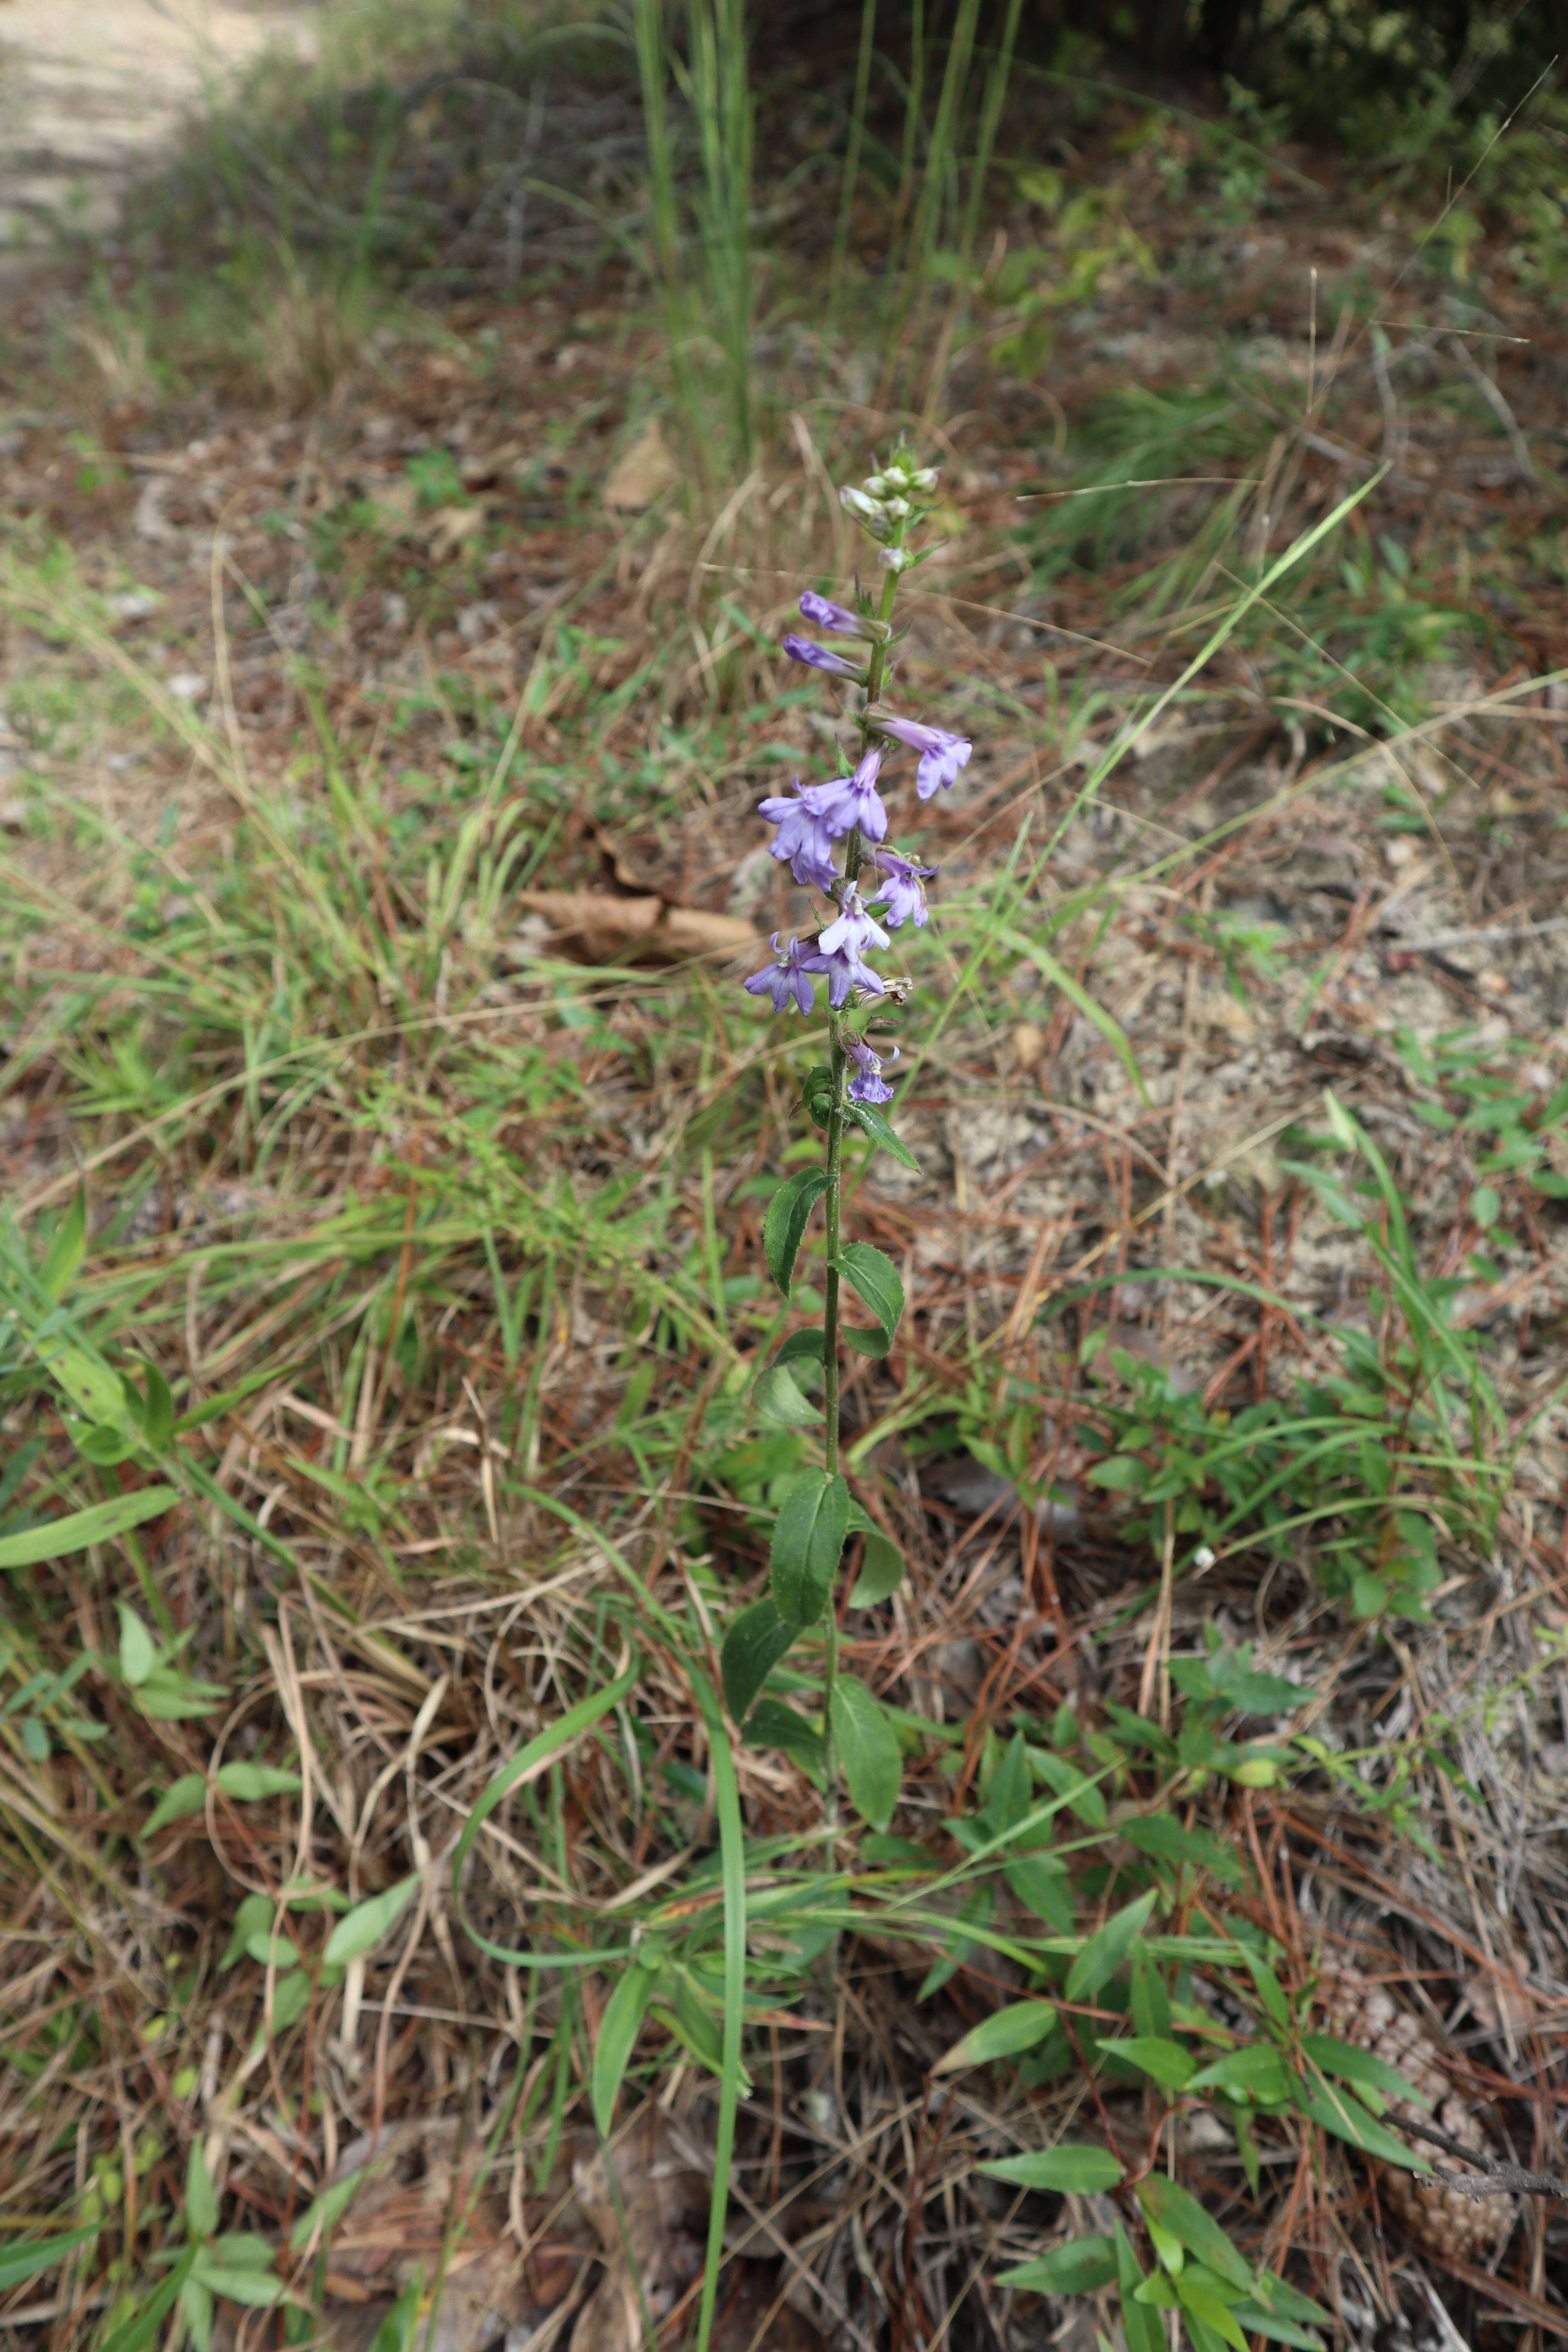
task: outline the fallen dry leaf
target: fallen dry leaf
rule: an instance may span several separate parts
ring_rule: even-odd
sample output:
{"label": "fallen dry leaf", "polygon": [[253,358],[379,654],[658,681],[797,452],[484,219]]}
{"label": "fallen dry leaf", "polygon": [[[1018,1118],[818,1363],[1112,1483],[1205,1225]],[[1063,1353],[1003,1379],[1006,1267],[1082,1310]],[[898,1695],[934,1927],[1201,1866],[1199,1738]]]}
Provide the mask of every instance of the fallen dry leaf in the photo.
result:
{"label": "fallen dry leaf", "polygon": [[604,505],[613,512],[634,514],[645,511],[677,478],[679,467],[664,441],[658,421],[651,418],[638,436],[618,457],[605,481],[602,494]]}
{"label": "fallen dry leaf", "polygon": [[520,908],[542,915],[563,941],[575,941],[590,961],[606,960],[631,950],[666,961],[680,961],[701,956],[766,956],[765,943],[751,924],[741,918],[668,905],[655,895],[619,898],[609,893],[526,891],[517,894]]}
{"label": "fallen dry leaf", "polygon": [[468,506],[442,506],[431,514],[426,526],[427,549],[432,562],[444,562],[468,539],[482,530],[485,520],[485,506],[483,500]]}
{"label": "fallen dry leaf", "polygon": [[673,2150],[664,2118],[656,2107],[646,2112],[611,2151],[574,2166],[577,2202],[599,2233],[605,2261],[602,2278],[577,2317],[570,2352],[639,2352],[644,2340],[643,2303],[656,2324],[674,2309],[701,2272],[711,2187],[701,2174],[682,2164]]}

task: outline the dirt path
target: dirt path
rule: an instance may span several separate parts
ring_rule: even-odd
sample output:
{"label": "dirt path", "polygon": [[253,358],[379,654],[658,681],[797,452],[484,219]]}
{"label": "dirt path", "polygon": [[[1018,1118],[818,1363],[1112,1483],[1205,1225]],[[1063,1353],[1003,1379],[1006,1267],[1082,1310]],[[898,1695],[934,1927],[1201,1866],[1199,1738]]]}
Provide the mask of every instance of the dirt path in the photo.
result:
{"label": "dirt path", "polygon": [[109,224],[123,181],[169,139],[184,110],[226,81],[272,41],[309,52],[314,47],[321,10],[300,0],[252,0],[252,5],[229,5],[227,0],[0,0],[0,249],[36,247],[47,239],[52,223],[63,218],[91,226]]}

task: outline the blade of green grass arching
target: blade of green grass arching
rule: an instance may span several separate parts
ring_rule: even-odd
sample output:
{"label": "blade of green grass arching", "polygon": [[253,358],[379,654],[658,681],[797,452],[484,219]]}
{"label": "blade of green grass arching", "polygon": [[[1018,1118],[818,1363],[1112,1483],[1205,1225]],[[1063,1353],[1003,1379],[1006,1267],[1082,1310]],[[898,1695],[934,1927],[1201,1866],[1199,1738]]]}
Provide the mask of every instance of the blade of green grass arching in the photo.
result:
{"label": "blade of green grass arching", "polygon": [[724,2006],[721,2053],[720,2099],[709,2231],[700,2310],[696,2352],[708,2352],[723,2247],[742,2069],[742,2035],[745,2000],[746,1927],[745,1845],[737,1780],[727,1727],[705,1676],[690,1667],[690,1685],[708,1733],[721,1847],[721,1869],[723,1901]]}

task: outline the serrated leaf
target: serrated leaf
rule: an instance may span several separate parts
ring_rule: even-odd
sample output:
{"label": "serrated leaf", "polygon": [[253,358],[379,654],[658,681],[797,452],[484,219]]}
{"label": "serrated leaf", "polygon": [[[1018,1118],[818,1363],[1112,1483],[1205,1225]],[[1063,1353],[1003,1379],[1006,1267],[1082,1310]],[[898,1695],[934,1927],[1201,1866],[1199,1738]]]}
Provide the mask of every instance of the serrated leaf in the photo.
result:
{"label": "serrated leaf", "polygon": [[1035,2046],[1056,2028],[1058,2011],[1047,2000],[1026,2000],[1009,2005],[993,2013],[969,2031],[940,2058],[931,2071],[935,2075],[982,2065]]}
{"label": "serrated leaf", "polygon": [[1161,2173],[1151,2173],[1137,2184],[1136,2191],[1147,2220],[1160,2227],[1218,2276],[1246,2294],[1257,2291],[1256,2274],[1220,2227],[1185,2188]]}
{"label": "serrated leaf", "polygon": [[411,1874],[387,1889],[355,1906],[335,1924],[322,1957],[328,1964],[343,1965],[375,1950],[413,1900],[419,1885],[418,1874]]}
{"label": "serrated leaf", "polygon": [[816,1203],[828,1189],[826,1175],[818,1168],[803,1169],[783,1184],[770,1201],[763,1222],[763,1248],[773,1277],[787,1299],[790,1293],[795,1260]]}
{"label": "serrated leaf", "polygon": [[1069,2002],[1090,2001],[1117,1973],[1148,1920],[1156,1902],[1156,1892],[1152,1888],[1111,1916],[1088,1942],[1070,1965],[1065,1994]]}
{"label": "serrated leaf", "polygon": [[201,2141],[199,2137],[193,2138],[188,2157],[184,2202],[184,2214],[188,2233],[195,2239],[210,2239],[216,2232],[219,2216],[217,2196],[207,2168]]}
{"label": "serrated leaf", "polygon": [[303,1780],[298,1773],[272,1767],[246,1762],[234,1762],[221,1767],[216,1777],[216,1785],[226,1795],[240,1801],[255,1801],[270,1796],[299,1793],[303,1790]]}
{"label": "serrated leaf", "polygon": [[72,1555],[96,1543],[108,1541],[152,1518],[161,1516],[180,1499],[178,1489],[162,1485],[122,1495],[0,1538],[0,1570],[17,1569]]}
{"label": "serrated leaf", "polygon": [[1112,2283],[1118,2275],[1113,2241],[1102,2235],[1087,2235],[1053,2249],[1046,2254],[998,2274],[996,2283],[1001,2286],[1062,2296],[1091,2294]]}
{"label": "serrated leaf", "polygon": [[844,1478],[819,1471],[805,1473],[787,1491],[780,1508],[770,1551],[772,1596],[782,1618],[802,1628],[817,1622],[826,1610],[847,1532],[849,1496]]}
{"label": "serrated leaf", "polygon": [[740,1612],[726,1633],[721,1654],[721,1674],[727,1705],[735,1722],[742,1725],[773,1667],[782,1660],[801,1629],[782,1617],[773,1599],[765,1597]]}
{"label": "serrated leaf", "polygon": [[896,1735],[882,1707],[864,1683],[852,1675],[839,1675],[833,1689],[831,1709],[834,1738],[852,1803],[864,1820],[875,1830],[885,1831],[896,1807],[901,1774],[901,1761]]}
{"label": "serrated leaf", "polygon": [[897,1269],[887,1255],[870,1244],[858,1242],[847,1244],[832,1263],[835,1270],[846,1280],[872,1312],[889,1346],[904,1307],[903,1286]]}
{"label": "serrated leaf", "polygon": [[1123,2179],[1123,2166],[1110,2150],[1089,2145],[1066,2144],[980,2166],[981,2174],[1027,2189],[1087,2195],[1107,2191]]}
{"label": "serrated leaf", "polygon": [[174,1821],[205,1810],[207,1782],[205,1774],[198,1772],[182,1776],[164,1791],[140,1832],[143,1838],[150,1836]]}
{"label": "serrated leaf", "polygon": [[121,1669],[126,1682],[134,1688],[145,1684],[153,1672],[157,1662],[157,1653],[151,1633],[137,1612],[122,1600],[118,1605],[121,1630],[119,1650]]}
{"label": "serrated leaf", "polygon": [[805,1427],[823,1419],[822,1412],[801,1390],[787,1364],[775,1361],[759,1374],[752,1391],[753,1407],[761,1417],[786,1427]]}
{"label": "serrated leaf", "polygon": [[846,1117],[858,1125],[877,1148],[885,1150],[901,1165],[912,1171],[919,1172],[921,1163],[896,1134],[880,1110],[873,1106],[847,1099],[845,1106]]}
{"label": "serrated leaf", "polygon": [[605,2007],[595,2046],[591,2082],[591,2097],[594,2116],[600,2133],[607,2137],[612,2126],[617,2094],[646,2012],[659,1981],[658,1973],[633,1961],[623,1973]]}
{"label": "serrated leaf", "polygon": [[904,1557],[900,1548],[878,1529],[866,1536],[861,1567],[850,1597],[850,1605],[860,1608],[873,1606],[889,1598],[902,1581],[907,1570]]}

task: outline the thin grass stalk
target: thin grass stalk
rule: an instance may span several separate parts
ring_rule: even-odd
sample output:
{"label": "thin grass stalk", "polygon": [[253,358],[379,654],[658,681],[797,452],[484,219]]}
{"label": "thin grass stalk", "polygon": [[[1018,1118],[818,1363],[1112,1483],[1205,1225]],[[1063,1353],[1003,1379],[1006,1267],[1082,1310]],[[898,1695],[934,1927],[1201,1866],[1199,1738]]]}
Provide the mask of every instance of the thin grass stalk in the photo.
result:
{"label": "thin grass stalk", "polygon": [[862,147],[875,30],[876,0],[864,0],[860,41],[854,96],[852,103],[830,277],[830,299],[837,299],[847,262],[853,205]]}
{"label": "thin grass stalk", "polygon": [[678,408],[691,444],[694,461],[705,486],[711,482],[707,440],[697,425],[697,402],[689,361],[687,287],[681,267],[679,217],[667,100],[670,61],[666,37],[664,0],[634,0],[634,30],[648,164],[653,258],[662,294],[668,358]]}
{"label": "thin grass stalk", "polygon": [[[886,401],[898,373],[900,353],[908,340],[917,344],[930,308],[932,264],[943,218],[944,196],[953,189],[958,173],[955,142],[978,16],[979,0],[962,0],[950,43],[935,117],[928,141],[924,170],[905,249],[889,259],[889,275],[902,278],[905,290],[889,329],[881,399]],[[911,108],[916,103],[911,84]]]}
{"label": "thin grass stalk", "polygon": [[1007,90],[1023,0],[1010,0],[1001,46],[994,55],[987,75],[968,194],[957,243],[958,269],[952,307],[928,373],[924,397],[927,404],[935,403],[953,341],[963,329],[969,304],[969,276],[984,195]]}

